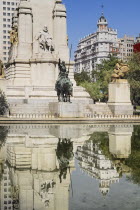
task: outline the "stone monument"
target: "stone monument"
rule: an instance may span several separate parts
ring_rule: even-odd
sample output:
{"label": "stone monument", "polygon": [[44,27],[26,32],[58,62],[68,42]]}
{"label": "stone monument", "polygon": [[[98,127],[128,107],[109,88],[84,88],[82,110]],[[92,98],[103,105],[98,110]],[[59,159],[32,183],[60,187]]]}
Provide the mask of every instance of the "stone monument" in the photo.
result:
{"label": "stone monument", "polygon": [[59,59],[65,62],[66,69],[69,69],[69,78],[73,86],[73,97],[71,97],[72,103],[88,103],[92,102],[88,93],[81,87],[77,87],[74,78],[73,68],[74,62],[69,61],[69,50],[67,40],[66,8],[65,7],[61,0],[40,0],[42,1],[34,0],[21,0],[20,4],[13,17],[12,24],[12,29],[10,33],[11,46],[9,60],[6,66],[5,74],[6,80],[6,93],[8,101],[10,104],[11,114],[24,112],[25,113],[33,112],[34,113],[48,113],[49,102],[58,102],[57,95],[55,89],[55,85],[59,72]]}
{"label": "stone monument", "polygon": [[114,115],[133,115],[133,107],[130,98],[130,86],[127,80],[125,79],[124,78],[126,74],[129,70],[128,66],[125,64],[121,63],[117,63],[115,67],[114,71],[112,75],[112,81],[109,85],[109,96],[108,105],[110,109]]}

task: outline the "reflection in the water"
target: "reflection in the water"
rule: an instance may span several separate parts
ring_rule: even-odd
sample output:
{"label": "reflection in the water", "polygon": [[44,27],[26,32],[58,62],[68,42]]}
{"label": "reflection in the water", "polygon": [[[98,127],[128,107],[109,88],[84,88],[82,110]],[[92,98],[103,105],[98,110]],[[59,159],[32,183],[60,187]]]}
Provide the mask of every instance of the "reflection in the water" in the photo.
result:
{"label": "reflection in the water", "polygon": [[62,182],[62,178],[65,179],[66,179],[67,172],[68,168],[70,173],[70,168],[69,163],[71,159],[72,161],[73,157],[73,141],[72,143],[70,139],[65,139],[67,138],[61,139],[59,137],[59,141],[57,147],[56,153],[59,164],[59,168],[60,172],[59,176],[60,180],[60,184]]}
{"label": "reflection in the water", "polygon": [[[14,125],[7,127],[1,127],[0,142],[0,182],[1,209],[34,210],[69,210],[69,196],[72,186],[72,173],[75,169],[74,162],[74,154],[82,170],[93,178],[99,179],[99,187],[100,191],[103,195],[107,195],[113,182],[114,183],[118,183],[123,173],[127,173],[129,176],[129,180],[133,180],[136,184],[140,179],[140,170],[138,170],[139,163],[136,162],[140,159],[139,153],[140,149],[139,136],[140,138],[140,127],[135,127],[134,132],[132,137],[133,125],[54,125]],[[135,167],[131,164],[135,160]]]}
{"label": "reflection in the water", "polygon": [[94,143],[92,140],[87,142],[82,147],[78,147],[77,154],[77,158],[79,161],[79,162],[81,169],[87,173],[92,177],[94,177],[100,180],[99,188],[102,194],[105,195],[109,192],[110,185],[111,183],[115,183],[119,181],[119,174],[118,174],[115,166],[112,161],[111,161],[105,156],[100,148],[100,147],[99,143]]}

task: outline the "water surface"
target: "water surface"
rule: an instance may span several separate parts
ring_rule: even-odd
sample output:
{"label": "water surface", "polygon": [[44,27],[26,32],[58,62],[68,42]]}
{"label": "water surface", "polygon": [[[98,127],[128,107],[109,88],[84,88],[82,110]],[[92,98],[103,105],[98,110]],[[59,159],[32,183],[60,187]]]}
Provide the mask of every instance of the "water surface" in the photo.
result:
{"label": "water surface", "polygon": [[19,125],[1,126],[0,131],[0,209],[37,210],[112,210],[140,210],[140,125],[124,124],[109,125],[104,125]]}

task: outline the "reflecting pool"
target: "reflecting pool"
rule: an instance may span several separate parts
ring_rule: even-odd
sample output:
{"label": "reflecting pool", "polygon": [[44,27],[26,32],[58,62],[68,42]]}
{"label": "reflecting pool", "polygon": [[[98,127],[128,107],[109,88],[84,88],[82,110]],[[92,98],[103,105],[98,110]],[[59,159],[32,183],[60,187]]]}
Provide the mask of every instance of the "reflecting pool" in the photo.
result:
{"label": "reflecting pool", "polygon": [[140,125],[124,124],[100,124],[86,125],[82,124],[62,125],[58,124],[54,125],[41,124],[39,125],[18,125],[0,126],[0,209],[23,210],[140,210]]}

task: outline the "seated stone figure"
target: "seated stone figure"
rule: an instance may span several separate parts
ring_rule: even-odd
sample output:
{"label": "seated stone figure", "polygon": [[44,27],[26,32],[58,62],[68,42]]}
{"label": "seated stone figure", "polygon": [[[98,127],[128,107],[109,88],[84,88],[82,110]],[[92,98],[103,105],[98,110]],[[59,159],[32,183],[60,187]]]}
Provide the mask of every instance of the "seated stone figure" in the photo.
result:
{"label": "seated stone figure", "polygon": [[54,46],[52,41],[52,37],[50,35],[48,31],[48,27],[46,26],[44,26],[43,30],[39,32],[40,33],[36,36],[36,40],[38,40],[40,49],[42,49],[44,51],[50,51],[50,52],[54,51]]}

